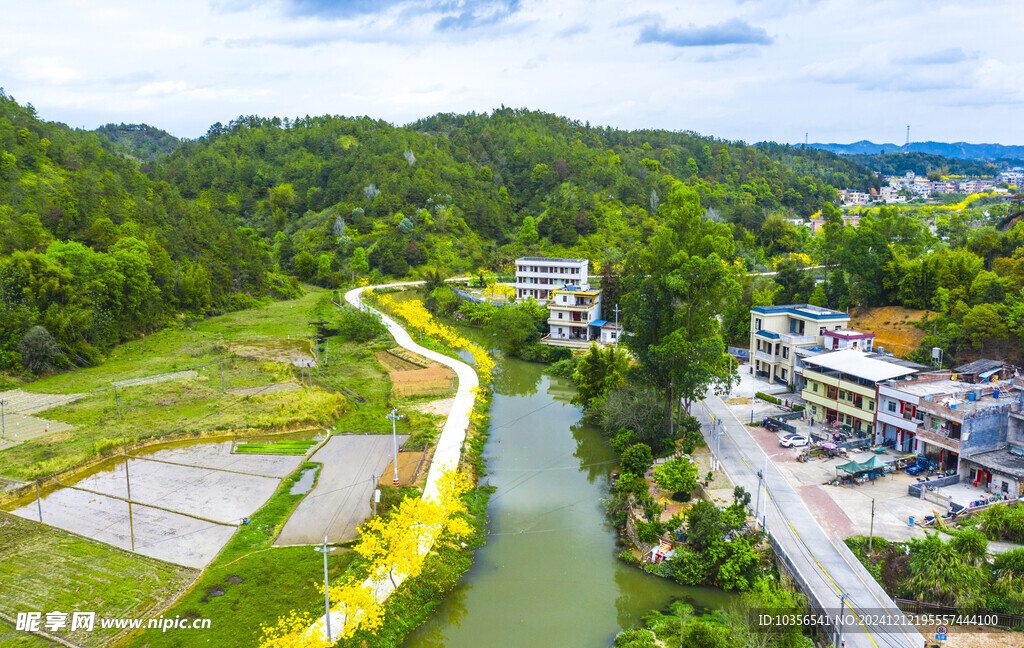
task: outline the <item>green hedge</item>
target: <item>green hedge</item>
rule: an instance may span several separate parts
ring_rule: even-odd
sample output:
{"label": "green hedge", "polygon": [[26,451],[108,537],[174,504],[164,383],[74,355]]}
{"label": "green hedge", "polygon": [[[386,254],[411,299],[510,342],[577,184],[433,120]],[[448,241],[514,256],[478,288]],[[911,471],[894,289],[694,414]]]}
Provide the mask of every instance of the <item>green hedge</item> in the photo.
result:
{"label": "green hedge", "polygon": [[761,392],[758,392],[754,395],[758,398],[767,402],[772,403],[777,405],[781,404],[781,400],[775,397]]}

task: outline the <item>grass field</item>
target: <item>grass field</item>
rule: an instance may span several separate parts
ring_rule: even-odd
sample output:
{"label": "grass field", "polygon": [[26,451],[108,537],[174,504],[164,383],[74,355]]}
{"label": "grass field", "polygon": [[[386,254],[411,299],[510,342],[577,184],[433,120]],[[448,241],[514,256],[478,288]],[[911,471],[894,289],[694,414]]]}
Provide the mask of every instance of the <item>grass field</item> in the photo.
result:
{"label": "grass field", "polygon": [[[154,610],[195,577],[196,571],[172,565],[78,537],[35,522],[0,513],[0,605],[0,612],[13,619],[18,612],[93,611],[100,617],[141,617]],[[97,627],[93,632],[76,631],[62,636],[84,646],[99,646],[116,635],[117,630],[102,630]]]}
{"label": "grass field", "polygon": [[[255,396],[222,392],[220,364],[198,365],[222,360],[225,389],[299,382],[301,370],[287,363],[230,356],[230,340],[256,341],[307,337],[313,332],[307,322],[321,317],[313,312],[328,292],[313,287],[299,299],[212,318],[196,324],[193,329],[168,329],[118,347],[102,365],[46,377],[23,386],[24,390],[41,393],[90,393],[75,403],[47,410],[42,416],[76,426],[0,451],[0,475],[21,481],[48,475],[78,464],[122,439],[152,438],[172,433],[303,424],[322,425],[344,431],[391,432],[386,416],[393,405],[390,379],[373,357],[373,352],[390,346],[383,340],[374,345],[348,343],[332,337],[327,364],[313,370],[314,390],[278,391]],[[119,388],[116,401],[110,383],[190,368],[197,369],[194,377]],[[400,432],[432,434],[434,417],[410,411],[410,419],[399,423]]]}
{"label": "grass field", "polygon": [[21,631],[16,631],[13,626],[0,621],[0,647],[5,648],[45,648],[58,647],[61,645]]}

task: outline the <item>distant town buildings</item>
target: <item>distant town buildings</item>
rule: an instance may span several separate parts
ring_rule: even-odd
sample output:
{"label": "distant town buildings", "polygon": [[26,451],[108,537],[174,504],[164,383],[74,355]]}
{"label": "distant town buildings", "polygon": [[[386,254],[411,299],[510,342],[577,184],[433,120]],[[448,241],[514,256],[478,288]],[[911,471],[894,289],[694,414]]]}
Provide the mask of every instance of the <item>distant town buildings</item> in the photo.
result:
{"label": "distant town buildings", "polygon": [[979,177],[964,177],[954,176],[931,181],[927,177],[917,176],[913,171],[901,176],[889,175],[883,176],[886,183],[876,195],[868,193],[843,189],[839,190],[842,206],[847,207],[865,206],[875,202],[891,204],[905,203],[909,198],[926,198],[936,193],[941,194],[955,193],[960,194],[972,194],[988,192],[1006,194],[1014,190],[999,187],[1000,183],[1012,188],[1021,187],[1024,182],[1024,169],[1015,168],[1001,173],[997,176]]}

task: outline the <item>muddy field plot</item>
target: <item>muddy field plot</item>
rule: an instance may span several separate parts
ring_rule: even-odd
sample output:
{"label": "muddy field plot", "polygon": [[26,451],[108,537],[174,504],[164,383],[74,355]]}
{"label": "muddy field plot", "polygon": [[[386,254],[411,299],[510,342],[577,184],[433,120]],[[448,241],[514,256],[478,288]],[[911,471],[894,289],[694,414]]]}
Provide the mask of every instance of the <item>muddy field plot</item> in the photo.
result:
{"label": "muddy field plot", "polygon": [[391,350],[377,352],[375,356],[380,364],[387,370],[392,381],[395,395],[405,396],[442,395],[451,392],[454,386],[454,372],[449,368],[432,362],[412,353]]}
{"label": "muddy field plot", "polygon": [[[173,565],[84,539],[44,525],[0,512],[0,613],[14,619],[18,612],[32,611],[95,612],[97,617],[144,618],[154,613],[197,576],[198,571]],[[82,646],[102,646],[118,633],[117,629],[101,630],[98,621],[93,631],[56,631],[54,635]]]}
{"label": "muddy field plot", "polygon": [[[393,440],[390,435],[335,435],[311,457],[309,461],[322,463],[323,467],[316,486],[300,503],[286,523],[275,543],[279,546],[320,543],[326,532],[329,542],[336,543],[355,539],[358,525],[371,514],[371,499],[376,482],[385,471],[393,455]],[[408,439],[408,435],[397,435],[399,447]]]}
{"label": "muddy field plot", "polygon": [[309,339],[296,338],[292,339],[262,339],[240,340],[231,341],[227,343],[228,348],[238,356],[292,364],[300,367],[315,366],[317,361],[312,349],[312,343]]}

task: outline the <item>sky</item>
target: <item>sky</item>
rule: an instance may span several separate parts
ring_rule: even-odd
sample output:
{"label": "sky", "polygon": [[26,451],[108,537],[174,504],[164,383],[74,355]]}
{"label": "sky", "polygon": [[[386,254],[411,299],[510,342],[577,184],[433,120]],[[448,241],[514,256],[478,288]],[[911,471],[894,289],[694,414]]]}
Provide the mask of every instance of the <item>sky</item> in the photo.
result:
{"label": "sky", "polygon": [[324,114],[367,115],[401,125],[440,112],[487,112],[503,105],[539,110],[602,126],[690,131],[731,140],[846,143],[865,139],[903,144],[909,124],[911,140],[1024,143],[1024,3],[1019,0],[956,1],[952,0],[686,0],[671,2],[648,0],[181,0],[170,1],[36,0],[5,4],[0,32],[0,87],[20,102],[32,104],[42,118],[91,129],[106,123],[148,123],[185,138],[201,137],[216,122],[226,123],[240,115],[292,117]]}

